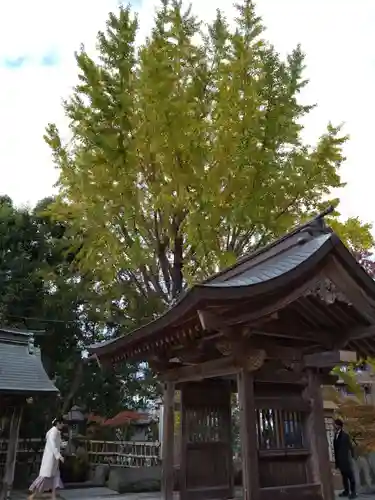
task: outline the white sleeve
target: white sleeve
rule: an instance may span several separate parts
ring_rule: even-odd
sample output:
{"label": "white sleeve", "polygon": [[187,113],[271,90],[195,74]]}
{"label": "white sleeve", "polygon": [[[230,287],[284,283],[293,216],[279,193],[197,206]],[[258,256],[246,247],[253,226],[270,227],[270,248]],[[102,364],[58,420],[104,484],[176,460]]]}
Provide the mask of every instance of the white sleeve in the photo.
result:
{"label": "white sleeve", "polygon": [[61,459],[61,454],[57,443],[58,441],[58,431],[56,428],[52,428],[50,432],[48,434],[47,440],[47,444],[49,449],[53,454],[57,461]]}

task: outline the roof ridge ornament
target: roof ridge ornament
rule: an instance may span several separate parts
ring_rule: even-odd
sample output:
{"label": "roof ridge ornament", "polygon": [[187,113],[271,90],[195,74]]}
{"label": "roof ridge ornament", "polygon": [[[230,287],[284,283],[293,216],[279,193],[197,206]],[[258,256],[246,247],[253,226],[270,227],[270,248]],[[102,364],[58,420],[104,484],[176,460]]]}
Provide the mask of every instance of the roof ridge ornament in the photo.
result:
{"label": "roof ridge ornament", "polygon": [[308,222],[300,227],[300,232],[306,232],[313,237],[322,234],[326,234],[332,231],[328,226],[324,217],[334,212],[334,207],[331,205],[326,209]]}
{"label": "roof ridge ornament", "polygon": [[331,205],[325,210],[319,214],[314,218],[301,226],[300,226],[299,230],[300,236],[297,241],[298,245],[303,245],[315,237],[330,233],[332,233],[332,229],[326,224],[325,216],[333,212],[335,208]]}
{"label": "roof ridge ornament", "polygon": [[36,353],[35,344],[35,340],[33,335],[30,335],[29,339],[28,340],[28,350],[29,354],[34,355]]}

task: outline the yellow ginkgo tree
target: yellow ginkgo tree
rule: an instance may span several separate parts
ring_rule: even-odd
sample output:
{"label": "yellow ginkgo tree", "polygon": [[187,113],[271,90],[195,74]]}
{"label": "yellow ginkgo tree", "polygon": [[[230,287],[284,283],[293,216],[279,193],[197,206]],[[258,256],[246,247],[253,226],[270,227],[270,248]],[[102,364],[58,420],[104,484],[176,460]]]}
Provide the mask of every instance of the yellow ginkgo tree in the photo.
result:
{"label": "yellow ginkgo tree", "polygon": [[[122,6],[109,15],[106,29],[97,37],[97,56],[93,56],[82,47],[76,55],[78,83],[62,106],[70,136],[61,135],[56,125],[49,124],[45,136],[59,173],[57,198],[50,210],[56,218],[69,223],[76,245],[74,255],[83,272],[88,271],[106,287],[113,287],[114,300],[125,303],[128,315],[141,303],[155,300],[163,310],[172,304],[186,287],[231,264],[239,257],[265,244],[339,200],[329,196],[343,185],[341,170],[347,137],[341,127],[328,124],[315,144],[306,143],[301,123],[314,107],[301,100],[301,93],[306,85],[304,53],[299,45],[284,59],[266,38],[263,25],[252,0],[241,0],[236,7],[236,19],[230,23],[220,11],[207,27],[179,0],[159,0],[152,27],[146,37],[140,36],[138,21],[131,8]],[[337,211],[327,221],[350,247],[360,252],[371,249],[373,241],[369,225],[354,217],[342,222]]]}

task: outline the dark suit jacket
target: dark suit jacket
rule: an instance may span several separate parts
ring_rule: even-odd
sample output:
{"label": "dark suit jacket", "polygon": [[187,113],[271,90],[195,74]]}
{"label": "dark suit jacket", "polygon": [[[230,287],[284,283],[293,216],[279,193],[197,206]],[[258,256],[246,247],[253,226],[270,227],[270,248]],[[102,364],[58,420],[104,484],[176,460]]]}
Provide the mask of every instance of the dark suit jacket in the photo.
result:
{"label": "dark suit jacket", "polygon": [[341,472],[351,471],[352,467],[351,462],[351,458],[354,457],[354,453],[352,443],[349,435],[345,431],[341,430],[338,434],[335,435],[334,442],[334,449],[336,469],[337,467]]}

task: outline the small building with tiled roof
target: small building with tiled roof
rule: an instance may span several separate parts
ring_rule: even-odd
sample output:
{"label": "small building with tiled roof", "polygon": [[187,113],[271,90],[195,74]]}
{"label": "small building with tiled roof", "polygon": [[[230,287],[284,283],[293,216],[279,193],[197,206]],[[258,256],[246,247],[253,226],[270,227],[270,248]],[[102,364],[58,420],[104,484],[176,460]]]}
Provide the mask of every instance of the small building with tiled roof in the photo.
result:
{"label": "small building with tiled roof", "polygon": [[8,436],[8,443],[5,467],[2,483],[0,487],[0,500],[9,499],[13,485],[19,430],[25,405],[31,403],[33,398],[43,396],[49,397],[58,395],[58,390],[48,376],[43,366],[40,350],[34,344],[34,335],[30,332],[7,328],[0,328],[0,418],[4,418],[9,421]]}
{"label": "small building with tiled roof", "polygon": [[0,329],[0,392],[4,394],[8,393],[25,395],[29,397],[34,394],[47,393],[45,394],[58,393],[57,389],[46,373],[42,363],[40,350],[34,344],[34,338],[31,333],[10,329]]}

